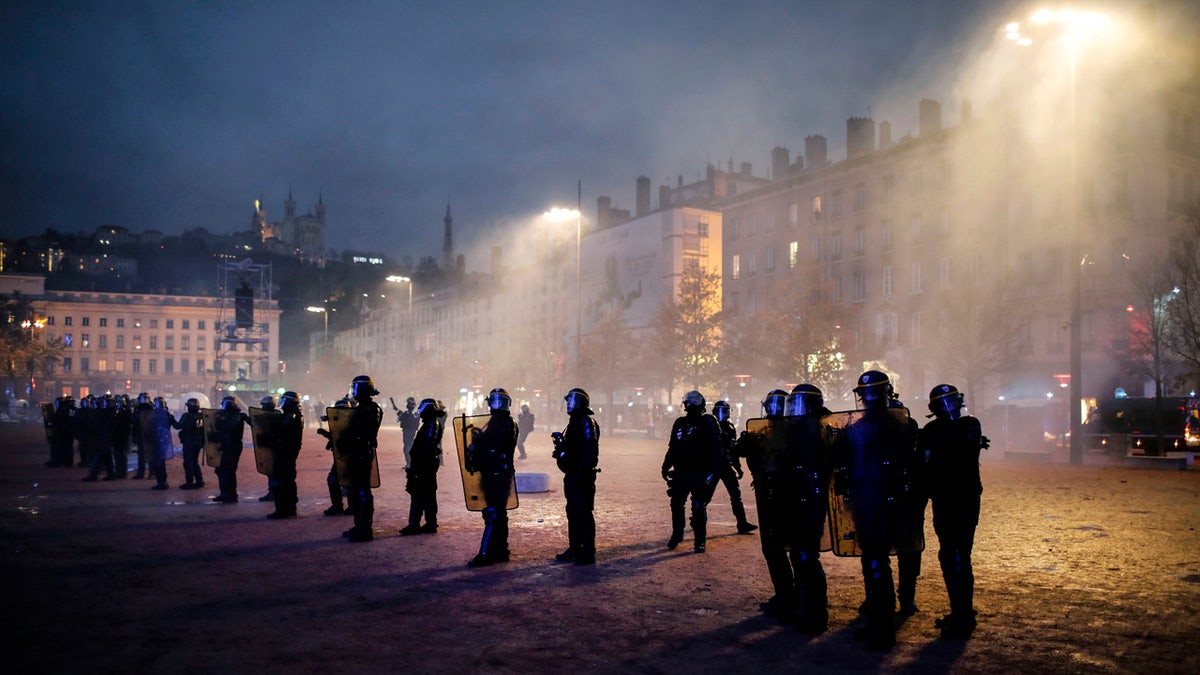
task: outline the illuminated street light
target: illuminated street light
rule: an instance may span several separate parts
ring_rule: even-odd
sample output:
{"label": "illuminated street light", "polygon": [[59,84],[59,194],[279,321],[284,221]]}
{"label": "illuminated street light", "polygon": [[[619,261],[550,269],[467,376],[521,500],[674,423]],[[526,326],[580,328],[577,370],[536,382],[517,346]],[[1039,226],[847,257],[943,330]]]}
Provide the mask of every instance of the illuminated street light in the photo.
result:
{"label": "illuminated street light", "polygon": [[310,312],[321,313],[324,315],[324,336],[323,343],[326,348],[328,344],[328,311],[326,307],[309,306],[305,309]]}
{"label": "illuminated street light", "polygon": [[[1081,464],[1083,459],[1082,416],[1082,335],[1081,275],[1084,262],[1081,240],[1079,173],[1079,124],[1077,106],[1077,62],[1081,38],[1097,32],[1109,21],[1105,16],[1094,12],[1082,12],[1072,9],[1053,10],[1043,9],[1031,15],[1031,22],[1036,30],[1054,30],[1054,35],[1065,40],[1067,52],[1071,130],[1070,175],[1070,249],[1069,392],[1070,447],[1069,459],[1072,464]],[[1034,42],[1032,35],[1023,31],[1020,22],[1010,22],[1003,26],[1006,39],[1020,46],[1031,46]]]}
{"label": "illuminated street light", "polygon": [[576,338],[575,343],[576,375],[578,379],[582,374],[581,337],[582,295],[581,286],[581,238],[582,222],[581,199],[581,180],[579,186],[579,208],[573,209],[567,209],[555,207],[542,215],[551,222],[568,222],[573,219],[576,225],[575,283],[576,287]]}
{"label": "illuminated street light", "polygon": [[408,311],[411,315],[412,306],[413,286],[411,277],[395,275],[390,275],[385,278],[386,281],[393,283],[404,283],[408,284]]}

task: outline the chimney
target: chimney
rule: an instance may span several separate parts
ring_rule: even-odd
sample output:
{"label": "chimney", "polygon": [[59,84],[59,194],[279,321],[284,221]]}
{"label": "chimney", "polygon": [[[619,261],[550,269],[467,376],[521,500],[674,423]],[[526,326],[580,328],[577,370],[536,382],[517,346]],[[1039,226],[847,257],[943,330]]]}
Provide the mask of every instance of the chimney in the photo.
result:
{"label": "chimney", "polygon": [[743,177],[752,177],[752,164],[749,162],[740,162],[740,175]]}
{"label": "chimney", "polygon": [[872,152],[874,148],[875,138],[875,125],[873,119],[852,117],[847,119],[847,159]]}
{"label": "chimney", "polygon": [[636,178],[636,193],[635,212],[638,218],[650,213],[651,182],[649,178],[643,175]]}
{"label": "chimney", "polygon": [[606,196],[601,196],[597,198],[597,230],[607,229],[610,225],[611,209],[611,198]]}
{"label": "chimney", "polygon": [[925,136],[932,135],[939,131],[942,125],[941,118],[941,106],[936,100],[928,99],[922,99],[919,104],[919,136]]}
{"label": "chimney", "polygon": [[714,198],[722,198],[727,196],[727,175],[725,172],[715,171],[711,174],[711,178],[709,186],[710,190],[710,196]]}
{"label": "chimney", "polygon": [[771,176],[772,180],[779,180],[785,177],[789,174],[790,162],[790,153],[788,149],[784,147],[776,146],[772,152],[772,163]]}
{"label": "chimney", "polygon": [[973,106],[970,99],[963,99],[961,104],[960,119],[960,124],[970,124],[973,118]]}
{"label": "chimney", "polygon": [[669,186],[665,185],[661,185],[659,188],[658,206],[660,210],[668,208],[672,206],[670,196],[671,192]]}
{"label": "chimney", "polygon": [[882,149],[888,147],[892,144],[891,135],[891,125],[889,121],[882,121],[879,126],[879,148]]}
{"label": "chimney", "polygon": [[817,169],[823,167],[828,163],[827,158],[827,149],[826,138],[821,135],[810,135],[805,138],[805,155],[807,159],[807,164],[810,169]]}

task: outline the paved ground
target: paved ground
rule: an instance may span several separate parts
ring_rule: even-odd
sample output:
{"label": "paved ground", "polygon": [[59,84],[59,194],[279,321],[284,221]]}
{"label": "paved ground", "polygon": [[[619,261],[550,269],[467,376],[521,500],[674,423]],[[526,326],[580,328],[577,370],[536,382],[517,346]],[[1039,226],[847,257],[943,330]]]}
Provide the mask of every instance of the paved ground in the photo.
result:
{"label": "paved ground", "polygon": [[[479,516],[465,510],[452,454],[440,476],[441,531],[433,536],[396,537],[407,509],[397,428],[384,431],[383,487],[377,492],[376,542],[350,545],[339,536],[349,519],[323,517],[328,456],[322,440],[310,431],[300,462],[301,517],[280,522],[264,519],[271,507],[253,500],[264,492],[266,480],[243,461],[239,505],[209,504],[213,490],[154,492],[149,481],[80,482],[83,469],[45,469],[46,450],[39,426],[5,424],[0,430],[0,532],[3,536],[4,630],[16,672],[326,672],[351,668],[361,672],[826,672],[1200,672],[1196,646],[1200,638],[1200,471],[1135,470],[1117,466],[1036,465],[985,459],[983,517],[975,544],[979,629],[969,641],[940,641],[932,621],[947,611],[931,526],[917,601],[922,611],[900,627],[896,649],[882,654],[865,652],[851,637],[863,591],[857,560],[823,556],[830,584],[831,630],[817,637],[804,636],[759,615],[756,604],[771,595],[756,535],[738,536],[722,489],[710,509],[712,537],[706,555],[664,549],[669,528],[664,487],[658,476],[663,442],[604,438],[598,494],[599,562],[594,568],[555,564],[551,557],[566,546],[563,501],[544,432],[536,434],[522,470],[552,473],[552,492],[524,495],[512,518],[513,562],[479,570],[464,565],[478,547]],[[169,464],[172,486],[182,481],[178,459]]]}

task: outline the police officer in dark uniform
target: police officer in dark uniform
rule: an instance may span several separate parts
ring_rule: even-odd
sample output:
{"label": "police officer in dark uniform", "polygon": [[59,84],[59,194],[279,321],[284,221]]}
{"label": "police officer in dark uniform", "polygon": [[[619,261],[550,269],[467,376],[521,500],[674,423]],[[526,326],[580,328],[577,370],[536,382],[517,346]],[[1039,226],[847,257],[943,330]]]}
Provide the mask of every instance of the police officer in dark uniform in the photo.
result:
{"label": "police officer in dark uniform", "polygon": [[219,494],[212,498],[214,502],[229,504],[238,502],[236,473],[243,448],[243,438],[248,417],[242,412],[234,396],[225,396],[222,401],[220,410],[216,413],[215,429],[218,436],[221,456],[220,464],[215,470],[218,478]]}
{"label": "police officer in dark uniform", "polygon": [[275,510],[267,517],[273,519],[291,518],[296,516],[298,499],[296,480],[296,464],[301,449],[304,425],[298,393],[286,390],[281,397],[280,402],[282,413],[274,448],[272,477],[275,484],[273,495]]}
{"label": "police officer in dark uniform", "polygon": [[73,461],[74,427],[74,417],[77,413],[74,399],[71,395],[56,398],[54,410],[51,416],[52,442],[51,459],[46,466],[55,467],[70,467]]}
{"label": "police officer in dark uniform", "polygon": [[106,477],[110,478],[115,475],[111,449],[111,411],[107,404],[110,399],[89,396],[84,399],[85,405],[79,417],[82,444],[86,447],[89,460],[89,472],[83,479],[84,483],[97,481],[101,470],[105,471]]}
{"label": "police officer in dark uniform", "polygon": [[554,449],[552,455],[563,474],[563,491],[566,502],[566,513],[568,521],[568,549],[556,555],[556,560],[581,565],[595,564],[595,528],[594,508],[600,432],[599,424],[591,417],[594,413],[590,408],[590,398],[583,388],[572,388],[564,398],[569,418],[565,431],[552,434]]}
{"label": "police officer in dark uniform", "polygon": [[[353,503],[347,498],[348,506],[343,506],[343,490],[338,479],[336,459],[331,459],[331,468],[327,476],[327,483],[331,504],[322,514],[329,516],[352,515],[352,509],[348,507]],[[320,427],[316,432],[327,439],[326,450],[332,453],[333,443],[330,431]],[[352,407],[351,399],[344,397],[336,402],[333,407],[340,408],[347,408]],[[328,420],[327,416],[322,414],[318,417],[323,422]],[[324,413],[324,408],[318,408],[320,412]]]}
{"label": "police officer in dark uniform", "polygon": [[113,413],[110,429],[111,435],[110,440],[114,469],[113,479],[123,479],[127,477],[128,465],[128,454],[133,422],[131,402],[127,395],[114,396],[113,403]]}
{"label": "police officer in dark uniform", "polygon": [[795,386],[787,398],[787,417],[789,469],[796,486],[790,492],[790,512],[796,521],[795,535],[790,542],[792,568],[794,573],[799,627],[802,631],[818,633],[826,630],[828,622],[827,586],[825,573],[819,557],[822,537],[826,530],[825,522],[828,510],[829,462],[831,437],[823,418],[831,413],[824,405],[823,392],[814,385],[805,383]]}
{"label": "police officer in dark uniform", "polygon": [[[267,475],[267,481],[268,489],[266,493],[259,498],[259,502],[275,502],[275,496],[274,494],[277,483],[277,479],[273,471],[272,473]],[[260,400],[260,408],[265,411],[274,411],[278,408],[275,397],[271,395],[265,395]]]}
{"label": "police officer in dark uniform", "polygon": [[854,638],[865,640],[867,648],[874,650],[890,649],[895,643],[894,617],[896,598],[889,553],[896,544],[898,525],[908,487],[905,472],[907,456],[916,445],[909,419],[891,412],[890,403],[893,390],[889,377],[876,369],[861,374],[854,392],[862,401],[863,414],[841,432],[837,446],[839,491],[844,491],[854,523],[857,541],[862,552],[861,561],[866,597],[864,611],[867,625],[854,633]]}
{"label": "police officer in dark uniform", "polygon": [[199,461],[199,457],[204,445],[204,425],[198,398],[189,398],[185,404],[185,412],[175,421],[174,426],[178,431],[179,438],[182,448],[182,460],[185,477],[185,483],[179,486],[179,489],[190,490],[203,488],[205,483],[202,477]]}
{"label": "police officer in dark uniform", "polygon": [[[911,616],[919,612],[915,599],[917,580],[921,573],[923,546],[919,545],[923,541],[925,526],[925,512],[929,501],[925,483],[925,455],[915,444],[904,453],[902,461],[906,477],[907,491],[900,502],[901,514],[897,522],[897,541],[910,543],[897,548],[897,597],[899,605],[898,614],[903,617]],[[889,398],[889,407],[907,409],[893,391]],[[917,422],[909,417],[913,439],[917,437],[919,430]]]}
{"label": "police officer in dark uniform", "polygon": [[143,479],[149,477],[147,473],[147,453],[151,452],[150,448],[144,448],[144,441],[143,420],[146,416],[142,414],[144,411],[153,410],[154,406],[147,392],[141,392],[136,399],[136,403],[133,407],[132,412],[133,425],[132,429],[136,451],[138,456],[136,472],[133,479]]}
{"label": "police officer in dark uniform", "polygon": [[383,409],[372,398],[379,394],[369,376],[361,375],[352,380],[350,394],[354,402],[348,421],[338,440],[338,450],[346,461],[346,470],[349,474],[349,493],[353,506],[354,526],[343,534],[352,542],[367,542],[373,540],[373,524],[374,502],[371,484],[371,471],[378,447],[378,431],[383,419]]}
{"label": "police officer in dark uniform", "polygon": [[727,489],[730,498],[731,508],[737,522],[737,530],[739,534],[748,534],[759,528],[747,520],[740,487],[738,481],[745,475],[740,460],[733,449],[737,436],[737,430],[730,418],[730,407],[728,401],[718,400],[713,406],[713,415],[719,423],[722,434],[722,446],[725,461],[721,463],[718,477]]}
{"label": "police officer in dark uniform", "polygon": [[667,543],[668,549],[674,549],[682,542],[684,530],[684,507],[691,496],[691,524],[694,536],[694,552],[704,553],[706,545],[707,504],[711,497],[723,459],[722,433],[715,417],[705,414],[706,404],[704,398],[698,391],[689,391],[683,398],[684,415],[676,419],[672,428],[667,452],[662,465],[661,475],[668,484],[672,522],[672,534]]}
{"label": "police officer in dark uniform", "polygon": [[[410,495],[410,507],[407,525],[398,532],[406,536],[437,532],[437,473],[442,461],[441,442],[444,430],[445,408],[440,402],[430,397],[422,400],[416,412],[422,424],[416,431],[411,450],[411,462],[406,470],[407,477],[405,489]],[[421,525],[422,516],[425,520],[425,525]]]}
{"label": "police officer in dark uniform", "polygon": [[414,413],[414,410],[417,406],[414,397],[408,397],[406,400],[406,407],[405,411],[397,411],[397,422],[400,426],[402,431],[403,449],[406,469],[411,466],[411,453],[420,421],[419,415]]}
{"label": "police officer in dark uniform", "polygon": [[521,413],[517,416],[517,421],[519,432],[517,444],[517,448],[519,453],[518,459],[526,459],[525,442],[530,434],[535,429],[535,415],[530,411],[530,407],[526,404],[521,405]]}
{"label": "police officer in dark uniform", "polygon": [[511,398],[503,388],[494,388],[489,394],[487,400],[490,412],[490,419],[482,430],[476,431],[464,453],[468,471],[480,473],[485,502],[482,514],[485,525],[479,553],[467,563],[472,567],[481,567],[509,561],[507,508],[514,472],[514,458],[518,428],[510,412]]}
{"label": "police officer in dark uniform", "polygon": [[973,606],[974,579],[971,557],[974,536],[979,517],[982,488],[979,467],[980,450],[989,447],[989,441],[982,433],[979,421],[972,416],[963,414],[964,397],[954,385],[939,384],[930,392],[929,408],[936,418],[926,424],[919,434],[919,447],[928,454],[927,484],[932,504],[934,529],[939,541],[938,557],[950,602],[950,614],[934,622],[944,638],[961,638],[971,635],[976,625],[976,613]]}

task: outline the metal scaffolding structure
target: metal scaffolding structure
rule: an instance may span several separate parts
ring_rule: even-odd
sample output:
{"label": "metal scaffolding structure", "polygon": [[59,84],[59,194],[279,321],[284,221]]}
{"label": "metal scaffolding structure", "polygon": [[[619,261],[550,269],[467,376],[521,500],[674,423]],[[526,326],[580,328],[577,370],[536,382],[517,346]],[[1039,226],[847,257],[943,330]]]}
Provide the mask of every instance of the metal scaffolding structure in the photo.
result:
{"label": "metal scaffolding structure", "polygon": [[257,304],[265,305],[270,302],[272,285],[270,264],[257,264],[248,258],[242,261],[222,260],[218,265],[219,312],[214,343],[216,365],[214,390],[217,400],[231,393],[256,405],[259,396],[265,395],[269,390],[271,367],[267,324],[255,319],[255,308]]}

